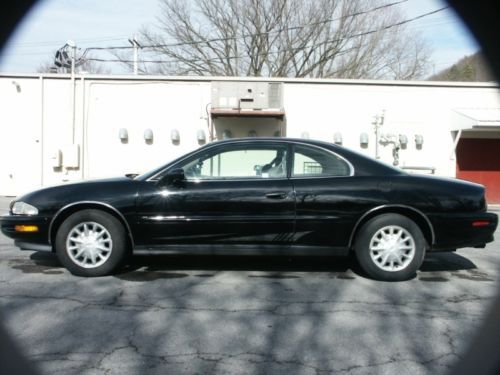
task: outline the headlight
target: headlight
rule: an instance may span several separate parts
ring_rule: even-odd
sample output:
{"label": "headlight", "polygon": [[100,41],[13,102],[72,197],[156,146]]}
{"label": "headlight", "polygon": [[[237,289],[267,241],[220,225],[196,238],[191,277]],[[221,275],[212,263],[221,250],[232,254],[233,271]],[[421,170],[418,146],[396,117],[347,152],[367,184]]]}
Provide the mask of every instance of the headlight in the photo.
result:
{"label": "headlight", "polygon": [[20,202],[15,202],[13,206],[12,207],[12,213],[18,215],[37,215],[39,210],[35,207],[26,203],[19,201]]}

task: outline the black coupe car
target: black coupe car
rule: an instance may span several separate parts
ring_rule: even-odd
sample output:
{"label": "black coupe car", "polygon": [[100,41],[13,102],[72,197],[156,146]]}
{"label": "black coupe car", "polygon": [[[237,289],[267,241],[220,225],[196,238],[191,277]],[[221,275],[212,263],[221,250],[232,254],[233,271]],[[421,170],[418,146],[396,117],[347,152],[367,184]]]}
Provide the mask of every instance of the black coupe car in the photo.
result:
{"label": "black coupe car", "polygon": [[492,240],[498,219],[496,215],[486,212],[485,190],[481,185],[458,180],[412,175],[349,150],[326,142],[298,139],[276,138],[251,138],[230,140],[211,143],[144,175],[76,183],[42,189],[20,197],[11,203],[9,214],[1,218],[1,230],[22,249],[53,251],[73,274],[84,276],[98,276],[110,274],[122,264],[129,253],[147,252],[216,253],[254,253],[347,254],[353,250],[363,270],[370,276],[380,280],[403,280],[414,276],[427,251],[450,251],[460,247],[483,247]]}

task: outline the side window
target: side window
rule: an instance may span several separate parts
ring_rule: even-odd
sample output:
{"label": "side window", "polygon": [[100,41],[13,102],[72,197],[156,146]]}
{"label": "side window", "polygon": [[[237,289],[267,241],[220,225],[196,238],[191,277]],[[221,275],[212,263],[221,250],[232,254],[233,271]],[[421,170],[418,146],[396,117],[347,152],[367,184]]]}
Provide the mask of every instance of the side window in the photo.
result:
{"label": "side window", "polygon": [[235,178],[253,178],[257,179],[266,178],[282,178],[286,177],[286,147],[239,147],[231,149],[221,150],[208,154],[206,154],[189,161],[187,164],[180,166],[184,171],[185,175],[188,180],[228,179]]}
{"label": "side window", "polygon": [[294,159],[292,176],[298,177],[309,176],[349,176],[350,174],[349,164],[339,157],[331,153],[315,148],[297,145],[294,149]]}

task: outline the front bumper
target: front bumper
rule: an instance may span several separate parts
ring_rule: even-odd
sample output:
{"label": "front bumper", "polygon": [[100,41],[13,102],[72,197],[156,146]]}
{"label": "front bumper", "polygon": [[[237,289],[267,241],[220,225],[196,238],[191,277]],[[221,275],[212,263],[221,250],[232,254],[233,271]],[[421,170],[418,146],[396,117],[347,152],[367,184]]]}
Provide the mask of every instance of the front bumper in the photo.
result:
{"label": "front bumper", "polygon": [[[0,224],[1,232],[6,236],[13,239],[18,243],[50,246],[48,230],[49,230],[50,218],[48,217],[36,215],[37,216],[17,215],[5,215],[0,217]],[[22,232],[16,231],[15,227],[20,225],[27,226],[38,226],[38,231],[34,232]]]}
{"label": "front bumper", "polygon": [[[441,214],[429,215],[429,218],[434,228],[435,236],[435,242],[430,250],[453,249],[468,247],[480,247],[485,244],[494,241],[494,233],[498,224],[498,215],[486,212],[485,213],[447,214]],[[481,223],[481,225],[475,225],[475,223]]]}

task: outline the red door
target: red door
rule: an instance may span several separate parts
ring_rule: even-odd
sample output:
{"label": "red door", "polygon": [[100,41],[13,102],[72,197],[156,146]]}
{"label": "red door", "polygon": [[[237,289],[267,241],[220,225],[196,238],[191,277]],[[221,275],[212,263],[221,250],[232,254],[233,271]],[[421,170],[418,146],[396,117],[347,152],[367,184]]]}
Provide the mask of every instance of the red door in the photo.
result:
{"label": "red door", "polygon": [[456,152],[457,158],[457,167],[456,174],[457,178],[471,181],[479,183],[486,187],[486,198],[488,203],[500,203],[500,139],[484,139],[462,138],[459,141]]}

